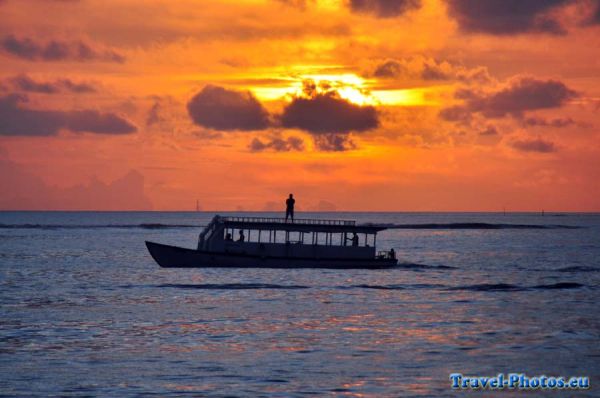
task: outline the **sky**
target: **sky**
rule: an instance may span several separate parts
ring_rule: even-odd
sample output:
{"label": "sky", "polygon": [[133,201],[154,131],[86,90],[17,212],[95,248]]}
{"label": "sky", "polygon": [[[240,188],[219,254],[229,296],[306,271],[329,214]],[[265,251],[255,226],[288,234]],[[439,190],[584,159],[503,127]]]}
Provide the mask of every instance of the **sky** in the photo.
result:
{"label": "sky", "polygon": [[0,0],[0,210],[195,210],[197,203],[202,210],[281,211],[288,193],[294,193],[298,211],[600,211],[600,0],[287,0]]}

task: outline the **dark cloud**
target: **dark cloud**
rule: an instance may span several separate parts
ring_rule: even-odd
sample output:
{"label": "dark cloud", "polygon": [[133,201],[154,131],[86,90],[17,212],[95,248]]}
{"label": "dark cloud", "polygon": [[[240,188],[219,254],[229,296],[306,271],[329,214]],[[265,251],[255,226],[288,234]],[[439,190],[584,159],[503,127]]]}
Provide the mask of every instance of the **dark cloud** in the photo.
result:
{"label": "dark cloud", "polygon": [[353,12],[370,13],[382,18],[390,18],[399,16],[409,11],[417,9],[421,7],[421,0],[349,0],[348,5]]}
{"label": "dark cloud", "polygon": [[[276,126],[304,130],[312,134],[316,149],[326,151],[342,151],[352,149],[356,147],[349,137],[349,132],[362,132],[379,126],[379,115],[374,106],[360,106],[343,99],[330,85],[324,84],[317,86],[313,81],[305,81],[303,95],[295,97],[284,109],[282,114],[276,116],[276,123],[272,123],[266,108],[249,92],[238,92],[209,84],[188,102],[188,113],[196,124],[211,129],[222,131],[243,130],[241,131],[262,130]],[[251,152],[272,151],[282,152],[291,151],[303,151],[305,147],[304,140],[293,136],[285,138],[277,136],[266,138],[254,138],[248,147]],[[153,107],[148,116],[149,122],[156,119],[158,110]]]}
{"label": "dark cloud", "polygon": [[95,86],[91,84],[83,82],[74,82],[69,79],[60,79],[55,82],[66,91],[69,91],[73,93],[89,93],[98,92]]}
{"label": "dark cloud", "polygon": [[379,78],[398,78],[402,77],[417,78],[425,80],[453,80],[462,81],[468,83],[472,82],[483,83],[491,80],[486,67],[480,67],[468,68],[464,66],[451,63],[448,61],[417,56],[398,60],[390,59],[385,61],[375,66],[372,75]]}
{"label": "dark cloud", "polygon": [[565,34],[565,29],[548,13],[554,8],[567,4],[571,0],[447,0],[448,14],[458,22],[459,26],[463,31],[499,35],[510,35],[534,32],[554,34]]}
{"label": "dark cloud", "polygon": [[523,124],[526,126],[533,126],[554,127],[559,128],[566,127],[572,125],[576,123],[572,118],[557,118],[549,120],[541,118],[535,117],[530,117],[523,120]]}
{"label": "dark cloud", "polygon": [[465,121],[469,119],[472,113],[479,113],[488,118],[499,118],[509,115],[520,118],[527,111],[560,107],[578,95],[575,91],[570,89],[563,82],[552,80],[540,80],[526,77],[514,80],[509,86],[496,92],[488,93],[481,93],[466,89],[457,91],[456,97],[464,100],[465,104],[444,109],[439,113],[443,119],[453,121]]}
{"label": "dark cloud", "polygon": [[373,73],[374,77],[387,78],[397,77],[405,73],[406,69],[403,64],[395,60],[387,60],[380,64],[377,65]]}
{"label": "dark cloud", "polygon": [[33,92],[51,94],[60,92],[60,89],[57,85],[50,82],[39,82],[32,79],[28,76],[24,74],[7,79],[7,81],[16,91]]}
{"label": "dark cloud", "polygon": [[228,131],[235,130],[249,131],[250,130],[261,130],[267,128],[270,124],[268,112],[258,100],[249,92],[239,92],[212,85],[207,85],[187,103],[188,112],[194,122],[198,125],[209,128]]}
{"label": "dark cloud", "polygon": [[591,24],[600,24],[600,2],[597,2],[596,9],[594,13],[592,15],[589,21],[590,21]]}
{"label": "dark cloud", "polygon": [[76,132],[89,132],[101,134],[126,134],[136,132],[137,128],[128,121],[113,113],[103,113],[93,110],[83,110],[79,111],[71,111],[65,112],[66,118],[66,128],[71,131]]}
{"label": "dark cloud", "polygon": [[124,56],[110,49],[98,49],[93,47],[89,44],[82,41],[75,41],[53,40],[46,42],[40,42],[27,37],[18,37],[14,35],[7,35],[0,42],[0,48],[13,56],[32,61],[76,61],[80,62],[93,61],[97,61],[123,63],[126,60]]}
{"label": "dark cloud", "polygon": [[488,71],[486,67],[478,66],[480,67],[475,67],[471,69],[466,69],[456,72],[456,79],[465,82],[483,83],[490,82],[491,78]]}
{"label": "dark cloud", "polygon": [[594,26],[600,24],[600,1],[596,0],[578,0],[579,8],[579,12],[581,13],[580,18],[578,25],[580,26],[587,27]]}
{"label": "dark cloud", "polygon": [[314,141],[316,148],[322,151],[330,151],[339,152],[344,151],[351,150],[356,148],[356,144],[352,141],[348,134],[322,134],[314,137]]}
{"label": "dark cloud", "polygon": [[466,107],[460,106],[454,106],[445,108],[440,111],[439,114],[440,117],[445,120],[455,122],[460,122],[464,124],[470,123],[472,116],[470,111]]}
{"label": "dark cloud", "polygon": [[420,73],[420,77],[425,80],[456,80],[468,83],[472,82],[483,83],[491,81],[487,68],[483,67],[468,68],[461,66],[453,65],[446,61],[429,60],[424,63]]}
{"label": "dark cloud", "polygon": [[441,68],[438,64],[434,63],[425,63],[421,76],[425,80],[448,80],[452,78],[452,74],[448,71]]}
{"label": "dark cloud", "polygon": [[535,139],[531,140],[517,140],[511,143],[512,147],[520,151],[527,152],[531,152],[548,153],[555,152],[557,149],[554,143],[540,139]]}
{"label": "dark cloud", "polygon": [[81,93],[89,93],[96,92],[96,88],[92,85],[87,83],[80,83],[74,82],[69,79],[60,79],[53,81],[37,81],[25,74],[22,74],[5,80],[16,91],[41,93],[48,94],[53,94],[62,92]]}
{"label": "dark cloud", "polygon": [[305,92],[310,96],[306,97],[296,97],[285,107],[280,119],[283,127],[302,129],[314,134],[348,133],[352,131],[366,131],[379,126],[379,114],[374,106],[360,106],[352,103],[342,98],[334,91],[321,92],[309,91],[310,83],[305,82]]}
{"label": "dark cloud", "polygon": [[287,138],[276,137],[263,141],[258,138],[254,138],[249,145],[250,152],[260,152],[268,150],[279,152],[302,151],[306,148],[302,139],[298,137],[291,136]]}
{"label": "dark cloud", "polygon": [[60,111],[50,110],[37,110],[24,108],[23,104],[27,102],[27,96],[11,94],[0,98],[0,136],[47,136],[56,135],[62,129],[69,130],[73,132],[88,132],[100,134],[127,134],[138,130],[132,123],[113,113],[103,113],[93,110]]}

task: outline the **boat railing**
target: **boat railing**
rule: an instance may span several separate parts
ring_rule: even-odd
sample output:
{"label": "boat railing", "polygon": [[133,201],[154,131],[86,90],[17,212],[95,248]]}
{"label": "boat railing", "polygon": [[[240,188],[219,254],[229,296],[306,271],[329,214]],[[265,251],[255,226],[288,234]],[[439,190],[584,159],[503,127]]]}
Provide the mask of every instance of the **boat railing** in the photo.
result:
{"label": "boat railing", "polygon": [[356,222],[352,220],[342,220],[320,219],[294,219],[294,221],[288,220],[284,218],[260,217],[234,216],[227,216],[225,217],[221,217],[221,220],[228,222],[239,222],[262,223],[279,223],[284,224],[288,223],[298,224],[321,225],[353,226],[355,226]]}

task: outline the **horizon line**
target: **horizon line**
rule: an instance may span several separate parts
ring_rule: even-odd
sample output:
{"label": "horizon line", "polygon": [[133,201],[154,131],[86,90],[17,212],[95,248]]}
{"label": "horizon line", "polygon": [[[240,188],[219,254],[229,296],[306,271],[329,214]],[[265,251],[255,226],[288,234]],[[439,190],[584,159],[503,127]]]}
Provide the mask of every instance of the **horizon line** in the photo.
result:
{"label": "horizon line", "polygon": [[[494,214],[537,214],[542,215],[563,214],[600,214],[600,210],[583,211],[569,210],[554,211],[542,210],[489,211],[485,210],[334,210],[330,211],[316,210],[298,210],[295,214],[306,213],[404,213],[464,213],[479,214],[483,213]],[[199,213],[209,213],[213,214],[224,213],[285,213],[285,211],[261,210],[130,210],[126,209],[122,210],[104,210],[82,209],[0,209],[0,213],[32,212],[45,212],[96,213]]]}

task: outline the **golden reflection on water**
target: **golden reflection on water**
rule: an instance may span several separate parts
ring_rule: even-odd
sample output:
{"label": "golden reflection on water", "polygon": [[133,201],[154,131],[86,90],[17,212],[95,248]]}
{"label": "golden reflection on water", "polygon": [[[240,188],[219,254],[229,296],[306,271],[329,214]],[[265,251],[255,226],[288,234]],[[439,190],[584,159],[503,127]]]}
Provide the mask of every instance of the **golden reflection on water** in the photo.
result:
{"label": "golden reflection on water", "polygon": [[[247,291],[219,291],[212,296],[193,294],[179,299],[183,312],[190,308],[205,308],[209,316],[202,316],[200,311],[193,320],[184,316],[165,324],[137,325],[134,335],[150,337],[156,335],[169,336],[168,342],[157,346],[158,351],[177,357],[198,354],[198,362],[210,357],[237,364],[250,358],[256,363],[280,360],[289,363],[322,363],[327,367],[339,368],[340,375],[323,376],[317,380],[328,380],[332,395],[354,397],[379,397],[378,391],[402,391],[408,395],[427,395],[435,391],[447,391],[447,372],[460,371],[463,364],[489,357],[490,353],[500,354],[515,344],[539,344],[540,334],[514,336],[510,318],[499,318],[491,323],[489,307],[500,308],[512,305],[502,297],[469,290],[455,290],[444,288],[455,285],[456,274],[439,272],[437,280],[427,273],[405,271],[403,280],[390,281],[386,273],[376,274],[362,290],[332,288],[299,292],[310,293],[310,300],[297,307],[299,299],[289,299],[298,292],[270,291],[259,292],[267,304],[258,310],[245,311]],[[282,382],[268,380],[260,387],[263,392],[277,393],[298,387]],[[206,391],[211,386],[171,383],[167,388],[176,391]],[[488,282],[484,273],[462,280],[464,285],[476,285]],[[356,296],[369,295],[372,306],[356,306]],[[350,286],[362,284],[359,278],[345,278],[341,283]],[[377,377],[363,377],[367,369],[377,369]],[[445,358],[450,365],[435,363],[437,358]],[[349,376],[354,368],[362,369],[362,374]],[[436,369],[436,373],[424,376],[425,369]],[[529,322],[521,321],[522,327]]]}

